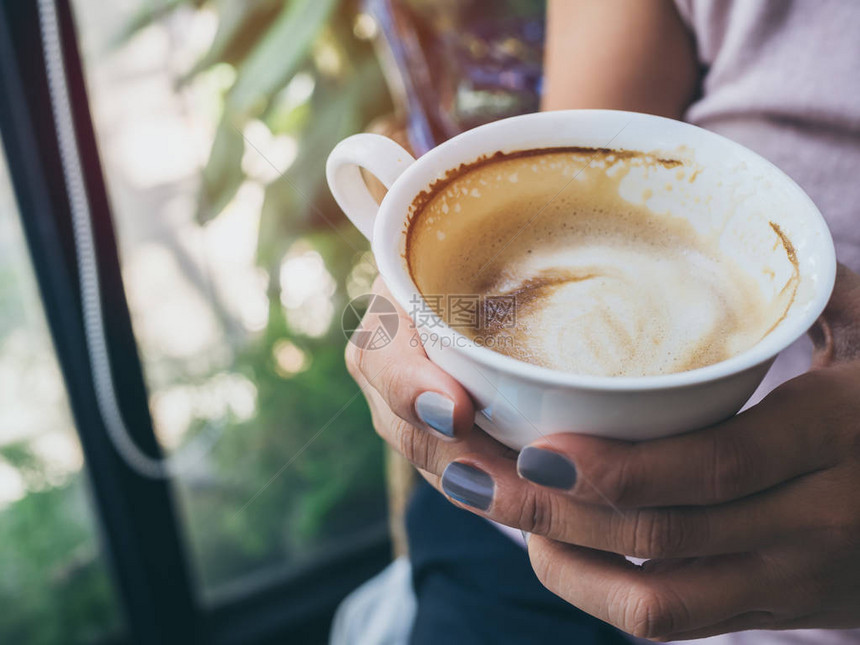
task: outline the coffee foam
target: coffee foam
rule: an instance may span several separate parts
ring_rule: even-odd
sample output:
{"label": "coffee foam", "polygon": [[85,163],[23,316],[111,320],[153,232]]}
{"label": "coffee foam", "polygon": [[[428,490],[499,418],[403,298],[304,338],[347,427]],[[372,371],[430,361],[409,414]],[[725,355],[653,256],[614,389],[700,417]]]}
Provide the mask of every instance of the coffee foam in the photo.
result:
{"label": "coffee foam", "polygon": [[786,311],[785,299],[765,300],[754,280],[719,250],[716,238],[703,236],[682,218],[659,214],[619,196],[619,184],[632,167],[674,167],[681,162],[636,152],[578,149],[543,150],[501,155],[462,168],[415,202],[408,232],[406,258],[414,282],[423,295],[500,297],[514,303],[515,325],[485,319],[479,324],[458,325],[446,298],[425,298],[443,319],[462,333],[502,353],[530,363],[573,373],[612,376],[638,376],[679,372],[715,363],[748,349],[766,335]]}

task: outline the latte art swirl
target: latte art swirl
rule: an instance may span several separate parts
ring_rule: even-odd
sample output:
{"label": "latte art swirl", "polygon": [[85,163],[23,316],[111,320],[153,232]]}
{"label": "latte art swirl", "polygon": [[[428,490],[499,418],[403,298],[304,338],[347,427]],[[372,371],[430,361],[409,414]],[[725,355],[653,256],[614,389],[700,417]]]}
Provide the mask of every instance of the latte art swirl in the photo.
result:
{"label": "latte art swirl", "polygon": [[[751,347],[767,334],[781,314],[784,304],[765,302],[755,282],[730,260],[719,253],[716,241],[699,235],[685,219],[654,214],[645,206],[619,198],[618,186],[630,164],[663,162],[624,157],[609,150],[596,153],[545,151],[539,154],[505,157],[465,170],[424,198],[412,216],[406,254],[413,279],[424,295],[472,294],[483,300],[501,298],[513,304],[513,315],[502,323],[484,315],[475,325],[459,326],[444,306],[436,313],[472,339],[503,338],[509,342],[492,342],[492,348],[523,361],[573,373],[608,376],[639,376],[680,372],[719,362]],[[445,302],[443,298],[427,298],[428,302]]]}
{"label": "latte art swirl", "polygon": [[[514,268],[513,274],[532,276],[517,285],[500,284],[485,295],[513,295],[516,308],[516,324],[510,328],[477,328],[466,331],[470,336],[508,334],[514,343],[496,345],[515,358],[551,368],[605,376],[636,375],[679,372],[726,359],[756,340],[744,334],[726,334],[726,330],[743,328],[746,314],[756,306],[742,287],[721,280],[721,271],[712,259],[695,252],[673,252],[655,258],[653,250],[595,244],[577,252],[541,255],[539,263],[525,261]],[[678,271],[685,264],[695,264],[695,271]]]}

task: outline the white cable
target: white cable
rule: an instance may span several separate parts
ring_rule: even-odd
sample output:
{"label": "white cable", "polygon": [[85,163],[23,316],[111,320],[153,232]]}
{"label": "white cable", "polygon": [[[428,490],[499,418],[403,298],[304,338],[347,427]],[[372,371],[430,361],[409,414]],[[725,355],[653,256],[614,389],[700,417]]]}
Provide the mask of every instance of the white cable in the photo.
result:
{"label": "white cable", "polygon": [[63,58],[59,23],[54,0],[39,0],[39,16],[52,112],[58,138],[61,162],[71,209],[74,242],[76,250],[86,344],[98,408],[109,437],[118,453],[133,470],[149,478],[168,478],[174,476],[210,449],[212,441],[199,441],[204,435],[184,449],[183,453],[167,458],[154,458],[143,452],[134,441],[121,413],[112,372],[103,318],[100,283],[90,210],[75,132]]}

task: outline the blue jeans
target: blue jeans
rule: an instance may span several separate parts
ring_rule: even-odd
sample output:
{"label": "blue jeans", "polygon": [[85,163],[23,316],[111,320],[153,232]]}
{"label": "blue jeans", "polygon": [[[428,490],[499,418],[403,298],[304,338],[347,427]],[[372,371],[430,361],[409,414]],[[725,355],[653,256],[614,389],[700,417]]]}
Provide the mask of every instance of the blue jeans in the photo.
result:
{"label": "blue jeans", "polygon": [[419,603],[411,641],[412,645],[505,644],[629,645],[629,641],[617,630],[568,604],[545,589],[536,578],[529,564],[526,552],[485,520],[452,505],[440,494],[422,480],[411,501],[407,516],[410,556],[413,568],[413,586]]}

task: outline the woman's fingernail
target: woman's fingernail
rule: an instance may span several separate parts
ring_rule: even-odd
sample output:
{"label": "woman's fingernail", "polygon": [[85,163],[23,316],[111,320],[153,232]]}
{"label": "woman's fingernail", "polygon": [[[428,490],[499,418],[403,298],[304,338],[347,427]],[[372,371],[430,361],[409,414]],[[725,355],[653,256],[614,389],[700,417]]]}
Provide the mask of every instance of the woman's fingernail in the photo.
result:
{"label": "woman's fingernail", "polygon": [[422,421],[440,433],[449,437],[454,437],[454,422],[453,418],[454,402],[449,398],[436,392],[427,391],[418,396],[415,403],[415,409],[418,416]]}
{"label": "woman's fingernail", "polygon": [[531,535],[531,533],[523,530],[521,530],[521,533],[524,541],[527,546]]}
{"label": "woman's fingernail", "polygon": [[467,464],[453,462],[448,465],[443,473],[441,481],[444,492],[452,498],[464,504],[483,510],[487,510],[492,502],[494,490],[494,483],[491,477],[483,471]]}
{"label": "woman's fingernail", "polygon": [[576,482],[577,474],[574,464],[562,454],[553,451],[527,446],[520,452],[517,462],[517,468],[520,475],[527,480],[542,486],[568,490],[572,488]]}

